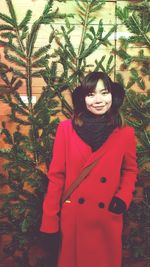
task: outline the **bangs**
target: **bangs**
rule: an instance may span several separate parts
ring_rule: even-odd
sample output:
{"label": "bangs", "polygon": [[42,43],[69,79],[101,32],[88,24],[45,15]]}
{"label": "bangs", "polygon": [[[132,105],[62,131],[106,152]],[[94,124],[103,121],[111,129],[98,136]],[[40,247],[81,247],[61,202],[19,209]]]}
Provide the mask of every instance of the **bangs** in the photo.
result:
{"label": "bangs", "polygon": [[82,88],[83,91],[85,96],[86,96],[90,93],[94,92],[98,81],[101,80],[104,82],[105,88],[107,90],[110,92],[112,92],[112,86],[111,82],[112,83],[110,78],[105,73],[101,72],[91,72],[93,73],[89,73],[82,82],[81,84]]}

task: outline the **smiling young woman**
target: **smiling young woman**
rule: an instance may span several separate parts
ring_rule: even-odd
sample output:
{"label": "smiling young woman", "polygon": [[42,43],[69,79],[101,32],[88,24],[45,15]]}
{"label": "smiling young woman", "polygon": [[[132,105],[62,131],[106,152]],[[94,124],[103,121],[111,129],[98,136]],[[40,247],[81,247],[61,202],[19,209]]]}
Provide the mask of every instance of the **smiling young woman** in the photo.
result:
{"label": "smiling young woman", "polygon": [[107,88],[106,89],[103,80],[99,79],[97,83],[94,91],[89,93],[86,97],[85,95],[85,102],[87,110],[88,110],[92,113],[96,115],[102,115],[106,113],[110,108],[112,104],[112,97],[111,92],[109,92]]}
{"label": "smiling young woman", "polygon": [[[43,205],[43,215],[41,229],[49,238],[50,246],[54,245],[54,239],[61,232],[61,243],[58,260],[58,267],[121,267],[122,251],[122,241],[123,212],[128,209],[131,201],[137,174],[138,172],[136,160],[136,140],[133,128],[123,124],[119,109],[123,103],[125,93],[124,89],[120,84],[112,82],[106,73],[100,72],[90,72],[83,80],[80,86],[75,89],[72,95],[74,110],[74,115],[72,119],[68,119],[60,123],[57,130],[53,151],[53,156],[48,173],[49,183],[47,193]],[[85,178],[62,204],[62,199],[64,191],[68,190],[77,178],[92,163],[97,162]]]}

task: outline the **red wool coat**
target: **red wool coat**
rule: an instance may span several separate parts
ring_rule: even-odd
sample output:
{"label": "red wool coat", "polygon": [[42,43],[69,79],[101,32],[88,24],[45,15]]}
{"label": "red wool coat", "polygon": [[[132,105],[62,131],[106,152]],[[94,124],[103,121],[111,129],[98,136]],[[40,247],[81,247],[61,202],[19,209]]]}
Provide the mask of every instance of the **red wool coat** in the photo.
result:
{"label": "red wool coat", "polygon": [[[132,192],[133,192],[137,174],[136,149],[136,142],[133,128],[128,126],[114,129],[112,133],[101,147],[97,151],[92,152],[91,147],[84,142],[77,134],[73,128],[70,119],[60,123],[57,130],[53,151],[53,158],[50,165],[48,176],[50,181],[43,205],[43,215],[41,227],[41,231],[49,233],[57,232],[60,228],[62,232],[62,246],[59,258],[58,267],[121,267],[121,254],[122,248],[121,244],[122,224],[122,215],[117,215],[107,210],[113,196],[117,196],[125,202],[128,208],[132,199]],[[64,203],[61,209],[61,217],[57,216],[60,210],[60,201],[63,190],[67,189],[70,185],[87,165],[94,161],[98,157],[100,157],[99,161],[86,178],[72,194],[69,200]]]}

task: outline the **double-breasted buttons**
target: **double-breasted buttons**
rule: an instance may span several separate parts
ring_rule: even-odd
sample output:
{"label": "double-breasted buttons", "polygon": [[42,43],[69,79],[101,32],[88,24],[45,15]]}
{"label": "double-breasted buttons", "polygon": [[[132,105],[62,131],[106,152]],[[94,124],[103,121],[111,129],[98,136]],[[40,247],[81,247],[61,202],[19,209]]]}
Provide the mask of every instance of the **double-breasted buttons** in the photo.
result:
{"label": "double-breasted buttons", "polygon": [[78,200],[79,204],[83,204],[85,201],[86,200],[82,197],[81,196]]}
{"label": "double-breasted buttons", "polygon": [[99,202],[98,205],[99,208],[104,208],[105,204],[103,202]]}
{"label": "double-breasted buttons", "polygon": [[106,183],[107,179],[106,177],[101,177],[100,180],[101,183]]}

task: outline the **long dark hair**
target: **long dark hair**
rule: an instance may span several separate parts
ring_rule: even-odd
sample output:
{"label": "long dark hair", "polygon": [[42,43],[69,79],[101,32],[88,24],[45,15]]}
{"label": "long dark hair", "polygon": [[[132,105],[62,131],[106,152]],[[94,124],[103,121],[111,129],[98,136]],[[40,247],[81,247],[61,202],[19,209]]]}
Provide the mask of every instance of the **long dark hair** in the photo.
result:
{"label": "long dark hair", "polygon": [[121,126],[125,125],[124,119],[122,115],[119,110],[123,103],[124,98],[125,94],[125,91],[122,85],[118,83],[112,81],[111,79],[106,73],[102,72],[90,72],[82,81],[80,86],[79,86],[73,91],[72,95],[72,99],[74,110],[74,118],[76,122],[80,124],[81,123],[80,119],[80,115],[85,112],[87,111],[86,105],[85,102],[85,98],[87,95],[95,90],[98,80],[103,80],[105,87],[112,95],[112,105],[109,111],[110,116],[114,117],[119,115],[119,126]]}

